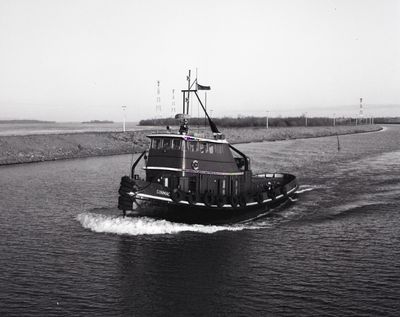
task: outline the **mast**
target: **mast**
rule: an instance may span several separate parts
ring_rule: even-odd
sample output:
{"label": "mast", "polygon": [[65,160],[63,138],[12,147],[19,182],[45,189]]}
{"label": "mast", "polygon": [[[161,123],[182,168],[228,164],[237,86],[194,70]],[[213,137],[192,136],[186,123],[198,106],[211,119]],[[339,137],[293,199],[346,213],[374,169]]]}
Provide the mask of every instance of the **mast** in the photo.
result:
{"label": "mast", "polygon": [[[214,136],[219,135],[220,138],[221,134],[214,122],[212,121],[197,92],[199,90],[210,90],[210,86],[202,86],[197,83],[197,78],[192,84],[190,78],[191,72],[189,69],[189,75],[187,76],[188,84],[188,90],[180,90],[183,94],[183,113],[179,115],[179,114],[175,116],[176,119],[180,119],[180,131],[179,129],[180,134],[186,134],[188,131],[189,106],[189,97],[191,92],[193,92],[197,98],[207,118],[212,132],[213,132]],[[194,88],[191,87],[196,84]]]}
{"label": "mast", "polygon": [[186,100],[186,113],[188,116],[189,112],[190,93],[191,85],[191,70],[189,70],[189,73],[187,77],[188,85],[188,92]]}

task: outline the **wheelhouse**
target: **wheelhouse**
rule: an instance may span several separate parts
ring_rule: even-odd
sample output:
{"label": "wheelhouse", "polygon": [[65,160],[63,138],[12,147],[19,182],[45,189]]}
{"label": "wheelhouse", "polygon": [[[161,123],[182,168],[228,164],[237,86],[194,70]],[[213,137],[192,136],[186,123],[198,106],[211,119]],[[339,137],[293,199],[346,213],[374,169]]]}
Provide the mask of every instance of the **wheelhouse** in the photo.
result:
{"label": "wheelhouse", "polygon": [[206,193],[226,195],[237,194],[242,189],[239,187],[244,185],[244,179],[249,169],[248,159],[241,157],[235,157],[235,150],[225,139],[210,139],[178,134],[154,134],[148,136],[151,141],[147,163],[145,167],[146,173],[146,180],[150,182],[157,182],[169,189],[177,188],[185,192],[189,192],[201,195]]}

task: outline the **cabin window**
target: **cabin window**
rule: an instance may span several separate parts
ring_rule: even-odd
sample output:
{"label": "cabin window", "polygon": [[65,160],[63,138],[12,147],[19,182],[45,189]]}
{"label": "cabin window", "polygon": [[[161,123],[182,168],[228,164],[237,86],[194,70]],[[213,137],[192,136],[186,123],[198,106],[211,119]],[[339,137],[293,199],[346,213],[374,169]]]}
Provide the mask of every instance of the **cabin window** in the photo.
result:
{"label": "cabin window", "polygon": [[200,145],[200,153],[205,153],[209,152],[207,150],[207,143],[205,142],[201,142]]}
{"label": "cabin window", "polygon": [[169,150],[171,149],[171,145],[172,141],[171,143],[172,140],[168,138],[165,138],[163,141],[163,150]]}
{"label": "cabin window", "polygon": [[198,142],[196,141],[190,141],[188,142],[187,143],[187,147],[188,151],[193,152],[197,152],[198,150]]}
{"label": "cabin window", "polygon": [[208,143],[208,150],[209,154],[214,154],[215,149],[215,145],[210,143],[209,145]]}
{"label": "cabin window", "polygon": [[179,139],[173,139],[172,142],[172,149],[175,150],[180,150],[181,148],[181,140]]}
{"label": "cabin window", "polygon": [[154,138],[152,141],[152,149],[156,149],[157,150],[162,148],[162,139],[160,138]]}

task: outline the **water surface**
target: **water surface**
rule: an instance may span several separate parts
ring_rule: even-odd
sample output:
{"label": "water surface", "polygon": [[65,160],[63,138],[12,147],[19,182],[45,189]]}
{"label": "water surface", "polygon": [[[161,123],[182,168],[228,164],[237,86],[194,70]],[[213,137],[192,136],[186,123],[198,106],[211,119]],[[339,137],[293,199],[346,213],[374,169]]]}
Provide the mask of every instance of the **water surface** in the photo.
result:
{"label": "water surface", "polygon": [[264,217],[235,225],[215,226],[188,225],[147,218],[123,219],[116,208],[120,176],[128,173],[132,157],[127,155],[0,167],[0,315],[136,315],[241,315],[288,316],[311,315],[350,316],[398,316],[400,311],[400,133],[400,126],[393,125],[382,132],[340,136],[341,151],[337,150],[337,137],[244,144],[238,147],[251,156],[254,172],[281,171],[297,174],[301,185],[297,200]]}

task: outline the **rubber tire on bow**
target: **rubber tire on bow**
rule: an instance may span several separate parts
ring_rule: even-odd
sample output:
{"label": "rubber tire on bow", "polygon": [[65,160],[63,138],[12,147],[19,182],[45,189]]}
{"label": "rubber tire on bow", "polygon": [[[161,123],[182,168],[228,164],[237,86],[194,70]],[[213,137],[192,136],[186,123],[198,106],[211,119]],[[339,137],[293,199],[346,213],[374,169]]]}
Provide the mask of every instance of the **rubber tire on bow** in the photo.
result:
{"label": "rubber tire on bow", "polygon": [[121,184],[123,186],[133,186],[134,182],[135,184],[134,180],[133,180],[128,176],[123,176],[121,179],[120,185]]}
{"label": "rubber tire on bow", "polygon": [[118,209],[123,210],[132,210],[133,202],[130,198],[122,196],[119,196],[118,203]]}

